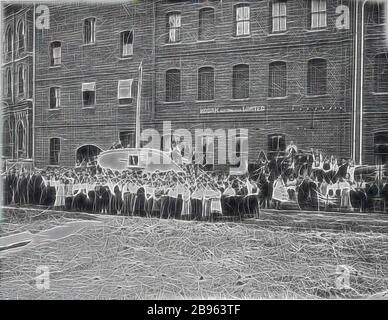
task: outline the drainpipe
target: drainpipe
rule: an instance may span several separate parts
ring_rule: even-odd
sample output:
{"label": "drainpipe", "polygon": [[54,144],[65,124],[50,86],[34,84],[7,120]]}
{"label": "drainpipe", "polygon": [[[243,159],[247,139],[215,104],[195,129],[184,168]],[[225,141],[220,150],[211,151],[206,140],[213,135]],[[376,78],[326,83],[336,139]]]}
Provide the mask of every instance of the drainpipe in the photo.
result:
{"label": "drainpipe", "polygon": [[352,149],[352,156],[353,160],[356,160],[356,156],[357,126],[357,83],[358,55],[358,3],[355,3],[356,8],[355,17],[355,35],[354,54],[353,52],[354,58],[354,73],[353,94],[353,128]]}
{"label": "drainpipe", "polygon": [[360,131],[359,152],[360,152],[359,157],[359,162],[361,166],[362,164],[362,160],[363,138],[363,94],[364,72],[364,23],[365,9],[365,5],[368,0],[363,0],[361,11],[361,42],[360,73]]}
{"label": "drainpipe", "polygon": [[36,49],[35,51],[36,45],[36,29],[35,22],[36,24],[35,8],[35,4],[33,4],[33,58],[32,56],[33,62],[33,75],[32,79],[33,83],[32,102],[32,164],[35,169],[35,147],[36,149],[35,142],[35,123],[36,105],[35,101],[36,97],[35,91],[36,91],[36,60]]}

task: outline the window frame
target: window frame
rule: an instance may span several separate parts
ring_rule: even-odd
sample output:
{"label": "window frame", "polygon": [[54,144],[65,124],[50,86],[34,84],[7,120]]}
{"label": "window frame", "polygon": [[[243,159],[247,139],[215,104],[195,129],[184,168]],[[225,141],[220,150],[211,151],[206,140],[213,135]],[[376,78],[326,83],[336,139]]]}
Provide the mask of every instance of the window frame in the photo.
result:
{"label": "window frame", "polygon": [[[307,67],[307,79],[306,77],[307,85],[307,96],[311,97],[318,96],[327,95],[328,93],[328,86],[327,88],[328,82],[328,60],[324,58],[316,57],[318,58],[312,58],[308,60]],[[311,75],[312,77],[310,66],[315,60],[315,62],[325,62],[325,91],[317,90],[314,91],[312,87],[311,86]],[[317,78],[315,78],[315,85],[317,82]],[[317,66],[311,66],[313,68],[317,68]],[[316,89],[319,86],[315,86]],[[315,71],[315,77],[316,75],[317,71],[316,73]]]}
{"label": "window frame", "polygon": [[[28,76],[26,74],[25,66],[22,64],[20,64],[17,69],[18,82],[17,85],[17,96],[20,97],[24,97],[26,93],[26,78],[24,77]],[[23,91],[20,91],[21,87]],[[22,75],[22,77],[19,76]],[[21,81],[23,82],[20,82]]]}
{"label": "window frame", "polygon": [[[96,82],[83,82],[81,85],[81,94],[82,104],[82,108],[86,109],[89,108],[95,108],[95,107],[97,103],[97,89]],[[92,104],[85,105],[84,100],[84,92],[94,92],[94,103]],[[82,90],[83,83],[84,84],[88,84],[90,83],[94,83],[94,86],[95,90],[94,91],[88,90]]]}
{"label": "window frame", "polygon": [[[216,29],[215,20],[215,9],[216,8],[207,6],[207,7],[200,8],[198,12],[198,41],[211,41],[215,39],[215,27]],[[202,31],[204,27],[202,23],[203,19],[200,14],[207,11],[212,11],[213,16],[213,20],[211,24],[211,29],[212,27],[213,32],[209,31],[207,32],[208,36],[203,37],[203,30],[201,33],[201,29]],[[207,25],[205,24],[205,26],[209,26]]]}
{"label": "window frame", "polygon": [[[310,13],[309,11],[310,22],[309,29],[312,30],[318,30],[327,28],[327,0],[310,0]],[[313,2],[316,1],[319,3],[317,4],[318,8],[316,11],[313,11]],[[317,26],[313,26],[315,16],[318,16],[318,24]],[[325,16],[324,17],[324,24],[321,24],[321,15]],[[325,3],[325,8],[321,10],[321,3]]]}
{"label": "window frame", "polygon": [[[271,32],[274,34],[283,33],[287,31],[287,0],[272,0],[271,3],[270,10],[271,8]],[[278,15],[275,15],[274,10],[274,5],[279,5],[279,11]],[[284,3],[285,7],[285,12],[283,16],[281,13],[281,4]],[[285,21],[285,29],[281,29],[281,22],[283,18]],[[274,25],[275,27],[275,19],[278,20],[278,30],[275,30]]]}
{"label": "window frame", "polygon": [[[166,13],[166,20],[167,32],[167,36],[166,43],[169,44],[174,44],[182,42],[182,13],[179,11],[171,11]],[[178,27],[171,27],[170,22],[170,16],[172,16],[173,15],[179,15],[179,22],[180,22]],[[170,41],[170,32],[172,29],[176,31],[177,29],[178,31],[178,40],[176,40],[177,38],[176,32],[174,33],[175,35],[175,39],[174,41]]]}
{"label": "window frame", "polygon": [[[92,45],[96,43],[96,24],[97,20],[96,17],[88,17],[83,20],[83,44],[86,45]],[[86,22],[88,21],[92,21],[93,23],[92,22],[93,27],[90,32],[91,34],[92,41],[88,42],[86,42]]]}
{"label": "window frame", "polygon": [[[251,36],[251,8],[249,3],[243,2],[242,3],[238,3],[233,6],[234,30],[234,36],[239,38],[242,37],[247,37]],[[240,8],[248,8],[248,18],[244,17],[244,18],[240,20],[236,20],[238,19],[237,14],[237,10]],[[238,34],[238,25],[241,24],[242,22],[243,28],[243,32],[242,34]],[[246,33],[245,34],[245,29],[247,23],[248,32]]]}
{"label": "window frame", "polygon": [[[245,100],[250,98],[250,83],[251,85],[250,77],[250,65],[246,63],[241,63],[234,65],[232,68],[232,100]],[[243,97],[236,97],[236,92],[235,90],[237,89],[235,85],[235,81],[237,81],[235,75],[235,69],[240,66],[246,66],[248,70],[248,95]]]}
{"label": "window frame", "polygon": [[[382,52],[382,53],[375,54],[374,59],[373,78],[374,82],[373,92],[376,94],[388,94],[388,52]],[[377,60],[385,56],[384,62],[382,58],[381,61],[379,64]],[[386,81],[383,80],[385,74],[386,76]],[[384,90],[384,85],[385,83],[386,91],[384,91]],[[386,70],[386,72],[383,71]]]}
{"label": "window frame", "polygon": [[[215,73],[215,69],[213,66],[205,65],[206,66],[202,66],[197,69],[197,101],[205,102],[208,101],[214,101],[215,99],[215,92],[216,82]],[[210,99],[201,99],[204,97],[201,97],[200,92],[200,71],[205,69],[211,69],[212,71],[212,79],[213,83],[212,94],[212,98]]]}
{"label": "window frame", "polygon": [[[269,63],[268,88],[268,98],[282,98],[287,97],[288,91],[288,79],[287,66],[287,62],[282,60],[277,60]],[[281,92],[285,91],[283,95],[274,95],[274,92],[276,92],[273,87],[274,82],[273,81],[274,79],[271,72],[271,67],[278,67],[280,66],[284,67],[284,79],[282,79],[282,83],[284,80],[284,87]]]}
{"label": "window frame", "polygon": [[[57,137],[50,137],[49,140],[49,165],[54,166],[55,166],[60,164],[61,148],[61,138]],[[58,150],[53,148],[52,150],[51,140],[52,141],[57,141],[59,146]],[[54,153],[57,152],[57,161],[55,164],[53,161],[52,154]]]}
{"label": "window frame", "polygon": [[7,67],[5,71],[6,80],[5,82],[6,88],[5,97],[8,98],[12,97],[13,88],[12,81],[12,71],[10,67]]}
{"label": "window frame", "polygon": [[[268,153],[283,152],[286,150],[286,134],[282,133],[272,133],[267,135],[267,151]],[[277,138],[277,145],[278,147],[275,151],[272,147],[273,147],[273,138]],[[282,138],[284,141],[284,151],[282,147],[281,149],[281,144],[280,142]],[[270,145],[270,140],[271,141],[271,148]]]}
{"label": "window frame", "polygon": [[[59,86],[53,86],[49,88],[49,110],[56,110],[60,108],[61,106],[61,87]],[[55,96],[56,102],[55,107],[51,107],[51,96],[52,98],[51,91],[53,89],[58,89],[59,93],[59,97],[57,98],[55,94]]]}
{"label": "window frame", "polygon": [[[14,37],[12,31],[12,29],[10,25],[8,25],[6,29],[5,37],[4,50],[5,56],[8,57],[11,55],[12,55],[13,47],[13,41]],[[10,50],[8,50],[9,48],[10,46]],[[9,38],[10,36],[10,40]]]}
{"label": "window frame", "polygon": [[[50,60],[49,65],[51,67],[58,67],[62,65],[62,42],[57,40],[50,42],[49,47],[49,56]],[[60,56],[59,57],[60,63],[56,64],[55,62],[54,55],[54,48],[59,48],[52,46],[56,43],[59,43],[60,52]]]}
{"label": "window frame", "polygon": [[[131,30],[125,30],[121,31],[119,35],[120,46],[120,56],[121,58],[125,58],[132,57],[134,52],[134,46],[135,38],[135,34],[133,29],[129,29]],[[129,34],[132,34],[131,53],[127,54],[124,54],[124,33],[127,33],[125,32],[129,32]]]}
{"label": "window frame", "polygon": [[[17,24],[16,28],[17,42],[17,53],[19,54],[26,51],[26,35],[25,24],[24,19],[20,19]],[[22,24],[22,28],[23,34],[22,33],[23,39],[23,47],[20,47],[20,27]]]}
{"label": "window frame", "polygon": [[[133,86],[134,84],[134,79],[119,79],[117,85],[117,98],[118,102],[120,105],[131,104],[134,98]],[[120,95],[120,83],[124,81],[129,81],[130,83],[130,97],[121,98]]]}
{"label": "window frame", "polygon": [[[181,102],[182,96],[181,97],[182,91],[182,82],[181,69],[177,68],[172,68],[165,71],[165,102],[170,103],[174,103]],[[168,99],[168,93],[167,82],[168,84],[167,77],[169,72],[173,72],[171,71],[178,71],[179,73],[179,90],[178,99],[174,100]]]}

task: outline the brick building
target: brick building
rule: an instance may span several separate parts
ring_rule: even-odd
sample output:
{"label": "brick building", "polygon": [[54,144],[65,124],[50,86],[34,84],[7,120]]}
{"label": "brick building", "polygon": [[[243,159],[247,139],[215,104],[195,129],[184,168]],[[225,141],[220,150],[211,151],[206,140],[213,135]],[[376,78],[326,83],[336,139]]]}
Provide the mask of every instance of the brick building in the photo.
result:
{"label": "brick building", "polygon": [[[38,167],[57,164],[70,166],[83,157],[108,148],[120,138],[125,145],[134,145],[136,96],[139,64],[143,60],[142,128],[155,128],[162,133],[163,121],[171,121],[172,129],[184,128],[194,132],[200,129],[248,129],[249,160],[254,161],[260,151],[278,153],[292,141],[301,149],[317,148],[340,157],[354,157],[358,162],[369,163],[386,161],[388,140],[387,95],[387,50],[384,40],[384,23],[382,5],[364,5],[348,0],[235,1],[231,0],[185,1],[160,0],[156,1],[130,1],[108,5],[78,4],[50,5],[50,29],[36,30],[35,95],[35,162]],[[216,162],[218,150],[226,147],[206,132],[201,139],[207,150],[214,153]],[[366,33],[362,44],[360,32]],[[362,15],[365,23],[361,24]]]}
{"label": "brick building", "polygon": [[11,163],[16,161],[31,162],[33,138],[32,136],[33,108],[33,13],[31,6],[19,5],[4,5],[3,10],[4,18],[2,27],[3,33],[2,79],[3,87],[2,110],[2,154],[3,158],[8,159]]}

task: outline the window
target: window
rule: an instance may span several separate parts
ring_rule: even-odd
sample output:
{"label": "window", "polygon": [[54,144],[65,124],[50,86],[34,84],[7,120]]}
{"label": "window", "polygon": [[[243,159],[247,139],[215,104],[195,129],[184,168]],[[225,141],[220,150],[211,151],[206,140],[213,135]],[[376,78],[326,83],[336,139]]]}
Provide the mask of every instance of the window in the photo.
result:
{"label": "window", "polygon": [[118,85],[118,95],[119,103],[122,104],[126,104],[131,102],[132,96],[132,85],[133,81],[132,79],[129,79],[125,80],[119,80]]}
{"label": "window", "polygon": [[61,63],[61,42],[57,41],[55,41],[50,44],[50,66],[60,65]]}
{"label": "window", "polygon": [[282,0],[274,0],[272,4],[272,32],[279,32],[286,31],[287,27],[287,15],[286,13],[287,5],[286,1]]}
{"label": "window", "polygon": [[269,97],[283,97],[287,95],[287,80],[286,63],[284,62],[272,62],[269,66],[269,91],[268,93]]}
{"label": "window", "polygon": [[25,48],[25,27],[23,21],[20,21],[17,28],[18,44],[18,49],[19,51],[23,51]]}
{"label": "window", "polygon": [[5,53],[8,55],[12,53],[12,32],[10,27],[8,27],[5,38]]}
{"label": "window", "polygon": [[135,134],[133,131],[121,131],[119,134],[119,139],[121,143],[121,145],[125,148],[134,148],[136,143]]}
{"label": "window", "polygon": [[374,146],[375,164],[377,165],[381,165],[388,164],[388,132],[379,132],[374,134]]}
{"label": "window", "polygon": [[24,158],[25,156],[25,152],[26,148],[25,143],[25,128],[22,122],[23,121],[19,121],[17,125],[17,128],[16,132],[17,136],[16,142],[17,144],[16,148],[17,152],[17,157],[20,158]]}
{"label": "window", "polygon": [[268,135],[268,151],[271,152],[276,152],[283,151],[286,149],[286,145],[285,136],[284,134],[270,134],[272,135]]}
{"label": "window", "polygon": [[168,21],[167,20],[168,34],[168,43],[173,43],[181,41],[181,14],[176,12],[172,13],[169,13],[167,17]]}
{"label": "window", "polygon": [[242,99],[249,98],[249,66],[244,64],[240,64],[233,67],[233,94],[232,92],[233,99]]}
{"label": "window", "polygon": [[86,106],[91,106],[95,105],[96,101],[96,93],[95,82],[90,82],[92,83],[83,83],[82,86],[82,90],[83,106],[88,107]]}
{"label": "window", "polygon": [[181,79],[180,70],[176,69],[171,69],[166,72],[166,101],[169,102],[180,101],[181,97],[180,98],[181,92],[181,84],[180,86]]}
{"label": "window", "polygon": [[327,26],[326,15],[327,17],[326,6],[326,0],[311,0],[311,29],[324,28]]}
{"label": "window", "polygon": [[6,91],[5,93],[7,97],[11,97],[12,95],[12,75],[11,70],[9,67],[6,72]]}
{"label": "window", "polygon": [[369,24],[384,24],[384,8],[383,3],[375,3],[367,2],[365,6],[365,22]]}
{"label": "window", "polygon": [[375,57],[375,92],[378,93],[388,93],[388,53],[382,53],[384,54],[380,54]]}
{"label": "window", "polygon": [[133,31],[124,31],[120,33],[120,53],[122,57],[125,57],[133,55]]}
{"label": "window", "polygon": [[24,95],[26,82],[26,73],[24,68],[22,67],[24,66],[19,66],[18,73],[18,94],[20,95]]}
{"label": "window", "polygon": [[214,69],[211,67],[203,67],[198,70],[198,100],[213,100],[214,98]]}
{"label": "window", "polygon": [[60,88],[58,87],[51,87],[50,90],[50,109],[55,109],[60,107]]}
{"label": "window", "polygon": [[199,40],[206,40],[213,39],[215,34],[214,25],[214,9],[212,8],[204,8],[199,11],[199,32],[198,36]]}
{"label": "window", "polygon": [[60,139],[58,138],[51,138],[50,141],[50,165],[57,165],[59,164],[60,146]]}
{"label": "window", "polygon": [[307,88],[307,95],[319,95],[326,94],[327,90],[327,64],[326,60],[322,59],[313,59],[308,62]]}
{"label": "window", "polygon": [[95,28],[96,30],[95,22],[95,18],[89,18],[84,20],[84,44],[88,44],[95,43]]}
{"label": "window", "polygon": [[235,6],[235,35],[238,36],[245,36],[250,34],[250,8],[248,4],[239,4]]}

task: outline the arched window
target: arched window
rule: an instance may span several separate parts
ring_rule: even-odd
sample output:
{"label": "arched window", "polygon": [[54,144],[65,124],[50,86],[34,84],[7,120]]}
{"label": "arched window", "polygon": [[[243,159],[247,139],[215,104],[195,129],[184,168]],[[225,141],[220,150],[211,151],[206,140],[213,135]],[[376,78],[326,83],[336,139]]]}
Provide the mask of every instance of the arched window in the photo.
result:
{"label": "arched window", "polygon": [[181,97],[181,74],[179,69],[171,69],[166,72],[166,101],[169,102],[180,101]]}
{"label": "arched window", "polygon": [[240,99],[249,98],[249,88],[250,84],[249,77],[249,65],[244,64],[240,64],[233,67],[233,99]]}
{"label": "arched window", "polygon": [[24,158],[25,156],[25,149],[26,151],[25,142],[25,129],[23,124],[20,120],[17,125],[17,131],[16,129],[17,137],[17,144],[16,148],[17,152],[17,157],[20,158]]}
{"label": "arched window", "polygon": [[59,164],[60,146],[60,139],[58,138],[51,138],[50,141],[50,147],[49,145],[50,151],[50,165],[57,165]]}
{"label": "arched window", "polygon": [[206,40],[213,39],[215,35],[214,28],[214,9],[212,8],[203,8],[199,10],[199,25],[198,36],[199,40]]}
{"label": "arched window", "polygon": [[11,70],[9,67],[6,72],[6,95],[7,97],[11,97],[12,95],[12,75]]}
{"label": "arched window", "polygon": [[19,66],[18,71],[18,93],[19,95],[23,95],[25,91],[25,76],[26,74],[24,69],[23,66]]}
{"label": "arched window", "polygon": [[11,157],[11,133],[9,123],[8,121],[5,121],[3,125],[3,133],[2,137],[3,141],[3,149],[2,151],[4,156],[7,158]]}
{"label": "arched window", "polygon": [[374,78],[375,82],[375,92],[378,93],[388,93],[388,53],[384,53],[375,56],[375,74]]}
{"label": "arched window", "polygon": [[307,95],[321,95],[327,93],[327,61],[324,59],[311,59],[308,63],[307,86]]}
{"label": "arched window", "polygon": [[269,89],[268,93],[269,97],[283,97],[287,95],[287,80],[286,63],[281,61],[278,61],[270,63],[269,68]]}
{"label": "arched window", "polygon": [[61,63],[61,42],[59,41],[55,41],[50,43],[50,66],[60,65]]}
{"label": "arched window", "polygon": [[214,69],[211,67],[203,67],[198,70],[198,100],[213,100],[214,98],[214,84],[215,86],[214,77]]}
{"label": "arched window", "polygon": [[88,18],[84,20],[84,44],[90,44],[95,43],[96,23],[96,19],[94,18]]}
{"label": "arched window", "polygon": [[96,146],[94,145],[85,145],[80,147],[79,147],[76,152],[76,158],[79,163],[85,162],[87,163],[96,161],[97,157],[101,152],[102,150]]}
{"label": "arched window", "polygon": [[5,52],[7,55],[12,53],[12,31],[10,27],[8,27],[6,32],[5,41]]}
{"label": "arched window", "polygon": [[24,50],[25,48],[25,26],[23,21],[20,21],[18,25],[17,30],[18,48],[19,52]]}

